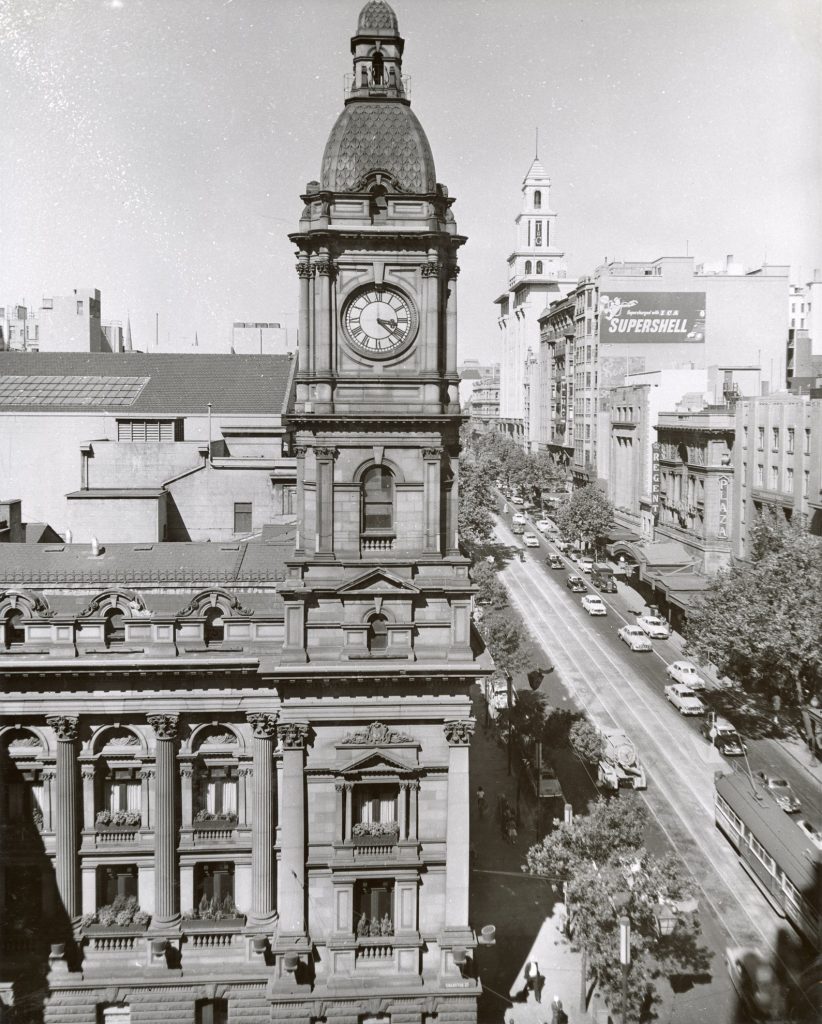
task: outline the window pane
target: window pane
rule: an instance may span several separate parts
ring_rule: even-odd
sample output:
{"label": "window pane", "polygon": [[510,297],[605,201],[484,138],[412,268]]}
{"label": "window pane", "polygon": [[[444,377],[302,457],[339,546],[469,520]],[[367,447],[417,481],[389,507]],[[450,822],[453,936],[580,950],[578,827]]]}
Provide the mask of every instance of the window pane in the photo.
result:
{"label": "window pane", "polygon": [[234,533],[250,533],[252,529],[252,503],[238,503],[234,503]]}

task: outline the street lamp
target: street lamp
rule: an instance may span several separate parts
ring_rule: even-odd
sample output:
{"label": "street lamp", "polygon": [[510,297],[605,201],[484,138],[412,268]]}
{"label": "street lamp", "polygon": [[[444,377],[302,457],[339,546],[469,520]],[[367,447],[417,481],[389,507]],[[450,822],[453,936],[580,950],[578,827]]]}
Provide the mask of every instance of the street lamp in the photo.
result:
{"label": "street lamp", "polygon": [[654,908],[654,914],[658,932],[661,937],[665,937],[671,935],[675,929],[677,924],[677,916],[668,905],[660,905]]}
{"label": "street lamp", "polygon": [[628,977],[631,961],[630,939],[631,935],[631,923],[628,915],[622,915],[619,919],[619,953],[622,970],[622,1024],[627,1024],[627,1005]]}

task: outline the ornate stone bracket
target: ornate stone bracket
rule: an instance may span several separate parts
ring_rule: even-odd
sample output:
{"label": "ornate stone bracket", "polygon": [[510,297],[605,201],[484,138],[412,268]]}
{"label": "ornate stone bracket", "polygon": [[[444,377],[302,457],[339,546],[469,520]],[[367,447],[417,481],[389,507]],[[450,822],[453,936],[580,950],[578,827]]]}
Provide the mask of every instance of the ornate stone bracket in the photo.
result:
{"label": "ornate stone bracket", "polygon": [[344,736],[342,742],[348,744],[385,745],[389,744],[414,742],[413,736],[402,732],[393,730],[386,725],[375,721],[364,729],[349,733]]}
{"label": "ornate stone bracket", "polygon": [[469,744],[475,728],[475,719],[459,719],[445,722],[443,726],[447,742],[451,746],[466,746]]}
{"label": "ornate stone bracket", "polygon": [[57,737],[58,741],[71,742],[77,739],[78,731],[78,720],[76,717],[60,716],[47,716],[46,721],[49,726],[53,729]]}
{"label": "ornate stone bracket", "polygon": [[286,749],[300,749],[304,747],[306,743],[308,735],[308,725],[305,723],[290,722],[277,724],[277,732],[281,746]]}
{"label": "ornate stone bracket", "polygon": [[277,716],[272,714],[264,713],[251,713],[246,716],[249,723],[252,727],[253,737],[260,738],[273,738],[277,733]]}
{"label": "ornate stone bracket", "polygon": [[148,723],[154,731],[158,740],[172,740],[176,738],[179,721],[179,716],[175,714],[167,714],[163,715],[151,715],[147,716]]}

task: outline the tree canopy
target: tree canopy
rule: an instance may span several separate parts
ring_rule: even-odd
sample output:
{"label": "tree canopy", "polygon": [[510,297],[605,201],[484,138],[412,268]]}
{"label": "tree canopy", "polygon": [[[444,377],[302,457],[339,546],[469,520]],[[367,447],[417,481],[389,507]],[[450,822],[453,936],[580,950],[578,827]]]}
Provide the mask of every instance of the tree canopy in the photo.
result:
{"label": "tree canopy", "polygon": [[613,505],[604,493],[593,485],[587,485],[574,491],[569,500],[557,509],[553,517],[561,532],[568,538],[582,538],[595,542],[606,535],[613,525],[614,510]]}
{"label": "tree canopy", "polygon": [[586,719],[581,719],[572,726],[569,733],[570,744],[578,756],[584,761],[594,764],[598,763],[602,758],[603,742],[599,732],[593,724]]}
{"label": "tree canopy", "polygon": [[473,564],[470,571],[471,578],[478,588],[476,598],[478,604],[500,608],[508,604],[507,592],[499,579],[494,565],[484,561],[480,561]]}
{"label": "tree canopy", "polygon": [[526,633],[516,620],[494,609],[486,613],[479,624],[480,631],[498,669],[510,673],[518,671],[526,666],[527,656],[524,648]]}
{"label": "tree canopy", "polygon": [[459,488],[458,527],[459,537],[471,544],[485,544],[492,538],[494,526],[494,497],[484,477],[474,462],[469,458],[461,455],[459,465]]}
{"label": "tree canopy", "polygon": [[750,536],[754,559],[720,572],[711,582],[707,595],[690,614],[686,628],[687,652],[698,660],[715,665],[720,675],[727,676],[743,689],[772,697],[777,695],[787,703],[803,706],[818,692],[822,669],[822,544],[803,529],[781,522],[768,515],[751,525]]}
{"label": "tree canopy", "polygon": [[[660,976],[703,974],[708,968],[710,953],[699,944],[699,924],[694,914],[683,911],[684,902],[693,900],[693,886],[674,857],[656,857],[643,848],[648,812],[638,796],[625,794],[611,801],[600,799],[590,806],[588,815],[575,817],[570,823],[555,820],[553,831],[528,851],[524,870],[554,880],[563,880],[574,941],[586,951],[589,969],[613,1012],[623,1012],[619,948],[619,916],[628,916],[631,930],[631,966],[628,978],[628,1019],[636,1020],[660,1001],[652,982]],[[676,926],[670,936],[660,935],[657,916],[664,902],[676,916]]]}

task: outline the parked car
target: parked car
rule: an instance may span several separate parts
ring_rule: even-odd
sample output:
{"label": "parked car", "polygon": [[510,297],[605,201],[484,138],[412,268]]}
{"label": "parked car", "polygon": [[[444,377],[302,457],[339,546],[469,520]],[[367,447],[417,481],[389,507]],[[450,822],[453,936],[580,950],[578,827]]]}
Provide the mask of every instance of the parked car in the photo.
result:
{"label": "parked car", "polygon": [[516,505],[521,506],[525,503],[523,498],[517,495],[512,495],[510,498],[511,503]]}
{"label": "parked car", "polygon": [[587,589],[584,579],[578,575],[572,574],[567,577],[566,585],[572,592],[579,593],[585,593]]}
{"label": "parked car", "polygon": [[552,542],[557,549],[561,552],[567,552],[570,546],[568,542],[560,537],[551,540]]}
{"label": "parked car", "polygon": [[543,760],[539,767],[539,798],[562,798],[563,794],[562,789],[556,774],[551,766]]}
{"label": "parked car", "polygon": [[607,615],[607,608],[603,600],[597,595],[591,594],[587,594],[581,600],[581,604],[583,608],[589,615],[600,616]]}
{"label": "parked car", "polygon": [[516,524],[520,524],[524,525],[526,522],[526,516],[521,512],[515,512],[512,517],[512,523]]}
{"label": "parked car", "polygon": [[725,952],[725,964],[732,984],[745,1010],[746,1017],[755,1021],[772,1019],[771,1010],[777,988],[777,982],[774,970],[768,959],[758,947],[728,947]]}
{"label": "parked car", "polygon": [[794,793],[788,780],[777,776],[769,776],[764,772],[756,772],[757,776],[772,795],[777,803],[788,814],[798,813],[801,809],[801,803]]}
{"label": "parked car", "polygon": [[552,532],[556,529],[553,523],[550,519],[542,518],[537,520],[535,524],[536,528],[542,533],[548,533]]}
{"label": "parked car", "polygon": [[667,700],[683,715],[702,715],[706,710],[704,705],[689,687],[681,683],[676,683],[665,686],[664,691]]}
{"label": "parked car", "polygon": [[649,615],[637,616],[637,625],[645,634],[653,639],[665,639],[669,637],[671,632],[669,624],[663,619],[657,616]]}
{"label": "parked car", "polygon": [[706,683],[697,670],[696,666],[692,662],[685,660],[678,660],[673,662],[666,667],[666,673],[672,681],[687,685],[691,689],[697,691],[705,689]]}
{"label": "parked car", "polygon": [[586,556],[579,558],[577,564],[579,569],[586,574],[591,574],[594,563],[592,559]]}
{"label": "parked car", "polygon": [[564,568],[564,563],[562,559],[559,555],[553,554],[546,558],[546,563],[551,569],[560,570]]}
{"label": "parked car", "polygon": [[796,822],[798,826],[803,833],[812,843],[817,849],[822,850],[822,831],[814,824],[804,819]]}
{"label": "parked car", "polygon": [[629,646],[632,651],[652,651],[652,645],[649,639],[644,632],[639,626],[631,625],[625,625],[618,632],[619,638]]}
{"label": "parked car", "polygon": [[525,533],[523,536],[523,541],[526,546],[531,547],[539,547],[539,538],[535,534],[531,533]]}
{"label": "parked car", "polygon": [[700,729],[703,736],[726,756],[742,756],[745,751],[745,747],[734,726],[726,719],[711,711]]}
{"label": "parked car", "polygon": [[600,590],[613,593],[617,592],[617,584],[616,579],[610,566],[605,563],[594,563],[591,571],[592,583]]}
{"label": "parked car", "polygon": [[520,522],[515,522],[512,526],[512,533],[516,535],[523,535],[525,532],[525,527],[524,523]]}

